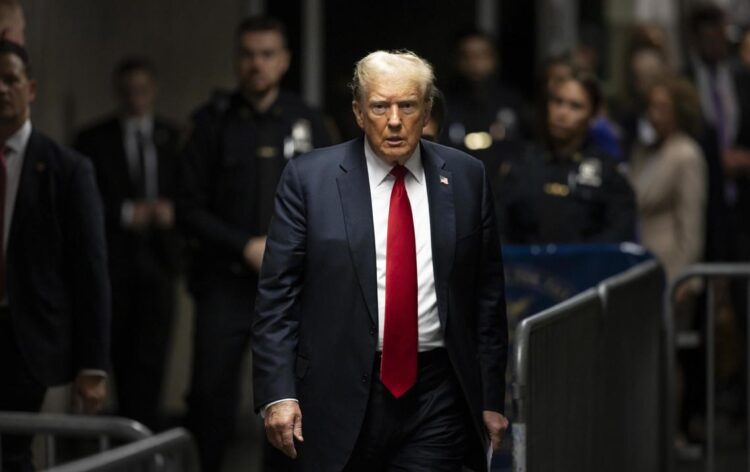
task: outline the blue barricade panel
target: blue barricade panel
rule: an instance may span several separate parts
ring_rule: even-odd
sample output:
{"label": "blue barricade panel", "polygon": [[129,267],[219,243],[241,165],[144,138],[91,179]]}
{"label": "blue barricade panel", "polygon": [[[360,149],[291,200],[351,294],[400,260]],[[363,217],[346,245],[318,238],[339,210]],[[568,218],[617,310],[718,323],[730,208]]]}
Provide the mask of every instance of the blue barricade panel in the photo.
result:
{"label": "blue barricade panel", "polygon": [[510,333],[513,333],[516,324],[520,320],[562,302],[610,277],[653,257],[644,247],[632,243],[616,244],[564,245],[529,246],[507,245],[503,247],[503,253],[506,279],[505,283]]}

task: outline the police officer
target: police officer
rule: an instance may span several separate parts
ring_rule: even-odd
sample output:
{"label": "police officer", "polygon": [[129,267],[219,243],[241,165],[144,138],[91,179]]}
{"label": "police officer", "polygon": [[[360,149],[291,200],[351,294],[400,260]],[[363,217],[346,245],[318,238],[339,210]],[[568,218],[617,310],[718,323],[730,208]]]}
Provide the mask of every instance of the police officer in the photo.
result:
{"label": "police officer", "polygon": [[494,39],[485,33],[475,30],[468,30],[459,36],[456,45],[456,67],[458,75],[454,82],[446,90],[447,103],[449,104],[444,131],[440,139],[442,143],[465,151],[483,161],[493,184],[499,167],[509,156],[518,154],[521,149],[525,132],[525,126],[522,114],[523,105],[520,97],[516,92],[500,82],[498,77],[499,61]]}
{"label": "police officer", "polygon": [[545,146],[531,149],[520,157],[505,164],[500,169],[501,178],[498,209],[500,214],[502,235],[507,242],[521,244],[615,242],[635,239],[635,197],[617,162],[588,143],[588,128],[601,103],[601,93],[595,77],[575,70],[572,75],[561,82],[554,88],[548,100],[547,129],[547,142]]}
{"label": "police officer", "polygon": [[236,35],[237,53],[235,64],[239,86],[234,93],[217,95],[193,115],[194,128],[181,163],[180,190],[177,203],[178,221],[190,239],[193,250],[190,272],[190,286],[196,305],[192,380],[188,397],[188,426],[197,438],[203,471],[221,471],[222,457],[234,424],[239,400],[239,372],[242,358],[249,339],[257,278],[265,246],[265,236],[272,212],[276,185],[289,158],[330,143],[321,118],[298,98],[280,89],[280,81],[291,63],[283,25],[275,19],[254,17],[245,20],[239,25]]}

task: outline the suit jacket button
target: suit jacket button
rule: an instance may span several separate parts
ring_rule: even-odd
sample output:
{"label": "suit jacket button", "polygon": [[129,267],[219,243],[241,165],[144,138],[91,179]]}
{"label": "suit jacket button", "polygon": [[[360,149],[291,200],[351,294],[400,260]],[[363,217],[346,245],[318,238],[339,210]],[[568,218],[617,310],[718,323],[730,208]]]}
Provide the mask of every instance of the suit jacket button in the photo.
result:
{"label": "suit jacket button", "polygon": [[368,379],[368,375],[366,374],[364,375],[363,375],[361,379],[362,383],[367,383]]}
{"label": "suit jacket button", "polygon": [[375,333],[376,333],[374,328],[370,328],[369,333],[371,335],[375,335]]}

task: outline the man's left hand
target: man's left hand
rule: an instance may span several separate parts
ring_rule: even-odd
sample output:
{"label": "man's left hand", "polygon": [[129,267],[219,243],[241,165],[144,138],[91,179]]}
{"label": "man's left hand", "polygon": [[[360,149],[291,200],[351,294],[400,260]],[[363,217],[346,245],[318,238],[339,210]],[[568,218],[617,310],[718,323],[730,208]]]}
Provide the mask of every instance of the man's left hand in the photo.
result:
{"label": "man's left hand", "polygon": [[81,399],[84,413],[89,414],[95,414],[100,411],[107,396],[107,390],[106,377],[100,375],[79,373],[74,382],[73,389],[76,396]]}
{"label": "man's left hand", "polygon": [[508,421],[501,413],[488,410],[483,411],[483,420],[491,441],[493,452],[496,452],[500,447],[505,433],[508,427]]}

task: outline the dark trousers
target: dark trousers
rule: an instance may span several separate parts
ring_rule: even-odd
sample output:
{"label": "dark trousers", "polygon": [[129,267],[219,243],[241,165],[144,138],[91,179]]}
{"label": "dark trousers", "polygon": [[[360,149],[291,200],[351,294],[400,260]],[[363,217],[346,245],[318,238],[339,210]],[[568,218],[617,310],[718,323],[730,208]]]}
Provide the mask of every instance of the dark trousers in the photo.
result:
{"label": "dark trousers", "polygon": [[414,472],[460,472],[467,449],[469,413],[445,349],[439,349],[420,354],[417,384],[400,399],[395,399],[380,381],[379,358],[374,368],[372,386],[365,419],[352,455],[345,469],[349,472],[403,471]]}
{"label": "dark trousers", "polygon": [[175,280],[171,272],[156,266],[148,270],[129,270],[123,273],[112,274],[113,288],[112,356],[119,415],[139,421],[153,430],[161,430],[164,424],[159,412],[166,366],[166,358],[169,346],[174,312]]}
{"label": "dark trousers", "polygon": [[253,277],[221,277],[203,282],[195,293],[196,311],[192,376],[188,401],[187,425],[196,438],[202,470],[220,472],[226,446],[234,431],[240,393],[239,377],[242,360],[249,341],[257,280]]}
{"label": "dark trousers", "polygon": [[[0,374],[3,380],[0,389],[0,411],[39,412],[44,399],[46,388],[36,380],[28,369],[16,342],[6,308],[0,308]],[[26,472],[34,470],[31,460],[31,436],[1,435],[0,442],[3,472]]]}

